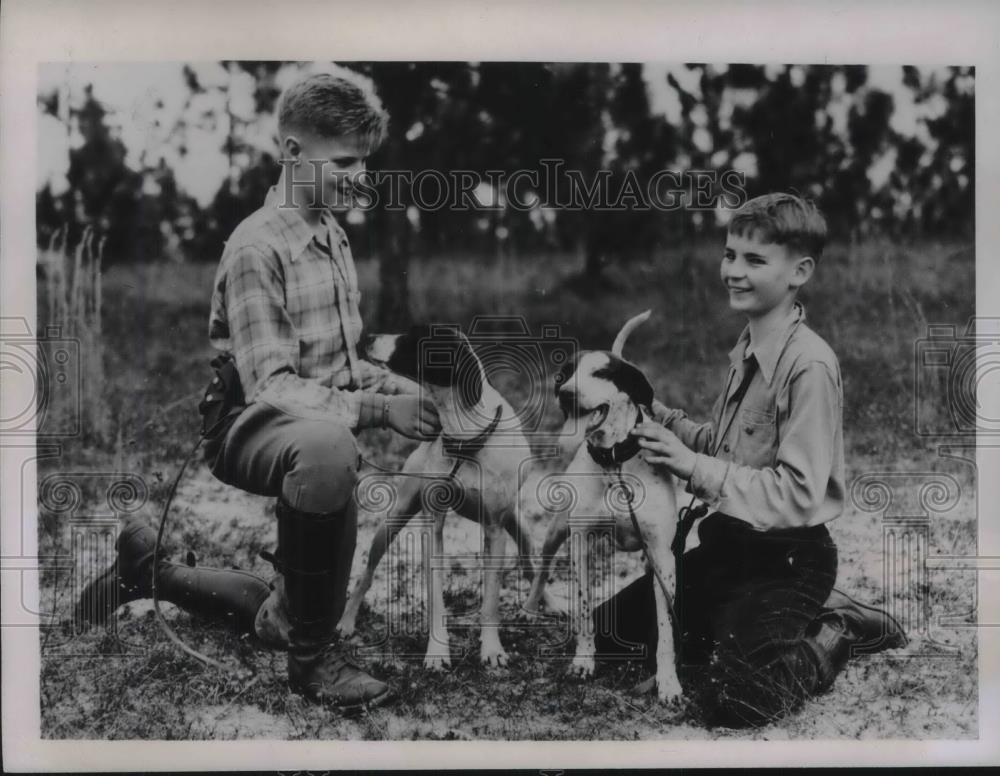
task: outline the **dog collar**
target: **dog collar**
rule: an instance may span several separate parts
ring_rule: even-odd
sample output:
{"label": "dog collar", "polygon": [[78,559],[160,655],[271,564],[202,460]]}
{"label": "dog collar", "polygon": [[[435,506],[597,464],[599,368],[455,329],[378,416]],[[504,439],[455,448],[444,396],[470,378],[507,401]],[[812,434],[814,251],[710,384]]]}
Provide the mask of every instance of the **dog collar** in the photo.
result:
{"label": "dog collar", "polygon": [[[587,448],[592,460],[599,465],[605,468],[613,467],[624,463],[637,455],[641,448],[638,438],[629,434],[626,439],[608,448],[595,447],[588,443]],[[645,420],[641,409],[637,408],[637,414],[636,426]]]}
{"label": "dog collar", "polygon": [[442,435],[441,440],[445,454],[451,457],[460,458],[471,458],[482,449],[490,435],[492,435],[498,426],[502,416],[503,408],[502,404],[497,407],[495,416],[490,424],[477,436],[470,438],[453,438]]}

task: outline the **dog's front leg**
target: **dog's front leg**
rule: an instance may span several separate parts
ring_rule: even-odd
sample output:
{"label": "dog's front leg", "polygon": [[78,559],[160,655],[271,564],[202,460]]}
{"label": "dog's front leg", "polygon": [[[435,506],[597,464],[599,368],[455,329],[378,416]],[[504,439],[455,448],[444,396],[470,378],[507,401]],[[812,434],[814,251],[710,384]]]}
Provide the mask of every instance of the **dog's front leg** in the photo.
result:
{"label": "dog's front leg", "polygon": [[565,541],[569,532],[569,522],[567,513],[561,513],[555,516],[548,529],[544,540],[539,567],[535,571],[535,575],[528,598],[523,606],[524,610],[531,614],[535,614],[539,612],[540,603],[544,603],[546,609],[555,614],[565,614],[565,607],[554,598],[548,585],[550,571],[555,559],[556,553]]}
{"label": "dog's front leg", "polygon": [[576,653],[569,669],[570,673],[579,676],[592,676],[595,669],[595,647],[593,617],[593,594],[591,582],[592,557],[594,538],[586,528],[577,529],[570,525],[570,558],[571,564],[570,617],[572,630],[576,638]]}
{"label": "dog's front leg", "polygon": [[484,539],[484,556],[485,562],[481,616],[481,662],[488,667],[502,667],[507,665],[508,656],[501,643],[499,635],[499,602],[505,541],[502,519],[487,519],[483,521]]}
{"label": "dog's front leg", "polygon": [[429,634],[427,650],[424,662],[425,669],[438,670],[451,666],[449,642],[446,620],[446,611],[443,597],[444,577],[446,570],[443,566],[443,530],[446,512],[433,511],[432,515],[434,524],[431,551],[426,563],[428,592]]}
{"label": "dog's front leg", "polygon": [[531,542],[529,529],[521,523],[521,518],[512,510],[507,510],[504,515],[503,524],[505,529],[515,542],[518,552],[518,565],[524,578],[533,583],[535,572],[533,564],[533,546]]}
{"label": "dog's front leg", "polygon": [[682,692],[677,674],[671,611],[672,598],[676,585],[675,560],[669,547],[650,548],[649,551],[669,592],[665,591],[654,573],[654,587],[658,634],[656,661],[656,683],[659,700],[663,702],[675,702],[681,700]]}

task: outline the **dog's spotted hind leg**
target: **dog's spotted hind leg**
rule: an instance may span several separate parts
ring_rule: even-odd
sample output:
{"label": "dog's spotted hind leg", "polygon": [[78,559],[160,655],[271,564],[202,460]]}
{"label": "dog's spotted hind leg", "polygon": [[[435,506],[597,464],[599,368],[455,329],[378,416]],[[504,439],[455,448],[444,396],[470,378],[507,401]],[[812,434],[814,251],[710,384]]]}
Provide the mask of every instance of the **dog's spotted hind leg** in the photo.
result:
{"label": "dog's spotted hind leg", "polygon": [[499,632],[500,621],[499,608],[500,585],[503,572],[505,538],[502,523],[487,519],[484,526],[485,547],[484,556],[485,563],[481,615],[481,645],[480,658],[483,665],[492,668],[506,667],[509,658],[500,641]]}

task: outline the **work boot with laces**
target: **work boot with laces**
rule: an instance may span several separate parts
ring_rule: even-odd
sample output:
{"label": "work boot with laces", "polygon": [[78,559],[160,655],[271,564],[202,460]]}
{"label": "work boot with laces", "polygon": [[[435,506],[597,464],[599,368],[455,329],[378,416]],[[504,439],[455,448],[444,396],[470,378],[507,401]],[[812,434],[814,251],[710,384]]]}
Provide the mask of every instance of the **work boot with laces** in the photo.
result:
{"label": "work boot with laces", "polygon": [[273,637],[281,637],[284,622],[288,622],[288,677],[291,690],[312,700],[349,713],[384,703],[393,696],[389,687],[360,668],[346,653],[336,633],[335,626],[344,608],[356,527],[356,509],[349,503],[342,512],[313,513],[296,510],[280,498],[277,506],[280,579],[258,622]]}
{"label": "work boot with laces", "polygon": [[368,674],[355,663],[337,643],[331,643],[315,653],[290,652],[288,661],[289,683],[291,689],[313,701],[333,706],[344,712],[358,711],[381,704],[391,697],[391,691],[388,685]]}

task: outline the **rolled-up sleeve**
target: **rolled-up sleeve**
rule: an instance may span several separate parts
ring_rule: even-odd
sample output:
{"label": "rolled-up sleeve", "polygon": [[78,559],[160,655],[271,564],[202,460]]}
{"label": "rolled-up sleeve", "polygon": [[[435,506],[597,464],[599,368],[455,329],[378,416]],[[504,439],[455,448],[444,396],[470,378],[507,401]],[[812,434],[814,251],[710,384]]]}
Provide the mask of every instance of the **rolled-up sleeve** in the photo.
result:
{"label": "rolled-up sleeve", "polygon": [[836,464],[836,441],[841,433],[841,393],[838,375],[828,364],[816,360],[807,364],[792,377],[788,385],[788,417],[783,421],[774,466],[760,469],[701,454],[697,456],[691,480],[691,492],[726,514],[737,516],[762,528],[785,528],[812,525],[821,517],[818,513],[827,501],[830,490],[839,488],[833,475]]}
{"label": "rolled-up sleeve", "polygon": [[225,298],[232,348],[247,400],[265,402],[296,416],[339,420],[351,428],[357,428],[363,393],[325,386],[318,381],[299,377],[299,338],[285,308],[285,287],[279,258],[255,246],[248,245],[238,249],[229,262],[226,277]]}

